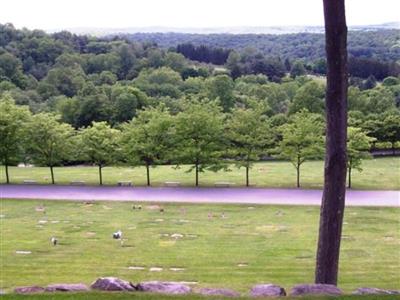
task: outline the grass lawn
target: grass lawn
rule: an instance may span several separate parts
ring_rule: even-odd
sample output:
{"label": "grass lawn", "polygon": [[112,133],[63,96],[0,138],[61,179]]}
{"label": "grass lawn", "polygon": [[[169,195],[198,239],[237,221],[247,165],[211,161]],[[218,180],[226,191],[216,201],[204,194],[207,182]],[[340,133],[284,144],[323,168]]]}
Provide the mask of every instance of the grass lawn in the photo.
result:
{"label": "grass lawn", "polygon": [[[252,285],[259,283],[277,283],[288,289],[296,284],[313,282],[319,213],[319,207],[293,206],[272,206],[171,204],[163,205],[165,212],[160,212],[159,207],[142,204],[143,208],[134,210],[131,203],[121,202],[100,202],[89,204],[78,202],[67,202],[28,200],[5,200],[0,201],[1,268],[0,289],[11,291],[15,286],[32,285],[45,285],[53,283],[91,283],[99,276],[116,276],[135,283],[145,280],[164,280],[198,282],[192,287],[223,287],[235,289],[245,294]],[[393,289],[400,289],[400,224],[398,208],[362,208],[351,207],[346,209],[341,256],[339,287],[348,292],[363,286]],[[123,245],[110,237],[118,229],[122,230],[125,241]],[[49,242],[51,236],[57,236],[60,244],[54,247]],[[45,205],[45,213],[36,210],[41,203]],[[162,268],[162,271],[149,271],[153,267]],[[30,254],[17,254],[17,251],[30,251]],[[178,272],[169,268],[182,268]],[[39,296],[50,300],[52,296]],[[132,267],[143,267],[142,271]]]}
{"label": "grass lawn", "polygon": [[[2,299],[21,299],[42,300],[51,300],[55,299],[60,300],[108,300],[108,299],[121,300],[131,299],[144,300],[185,300],[189,299],[194,300],[198,300],[211,299],[215,300],[222,299],[231,299],[233,298],[219,297],[206,297],[195,295],[182,296],[152,295],[148,294],[122,293],[84,293],[80,294],[51,294],[31,295],[28,297],[25,295],[6,295],[2,296]],[[308,299],[315,300],[379,300],[391,300],[400,299],[400,295],[378,296],[355,296],[345,295],[347,296],[335,297],[288,297],[278,298],[278,299],[295,300],[293,299],[302,300]],[[245,300],[254,300],[254,298],[246,297],[234,298],[234,299]],[[267,299],[275,299],[277,298],[264,298]]]}
{"label": "grass lawn", "polygon": [[[354,189],[400,189],[400,157],[395,158],[384,158],[364,160],[362,172],[353,171],[352,181]],[[291,188],[296,186],[296,175],[295,168],[288,162],[270,161],[255,164],[250,173],[250,183],[259,187],[270,187]],[[146,185],[146,173],[144,167],[133,168],[123,167],[105,167],[103,171],[103,179],[105,184],[115,185],[119,181],[132,181],[134,185]],[[188,165],[177,169],[172,166],[160,166],[151,169],[152,185],[157,186],[163,185],[165,181],[178,181],[187,186],[194,186],[194,173],[187,173]],[[98,184],[98,167],[64,167],[55,169],[56,182],[60,184],[68,184],[74,180],[83,180],[88,184]],[[230,172],[206,172],[200,175],[200,186],[213,186],[215,182],[222,181],[234,182],[236,186],[243,186],[245,182],[245,170],[232,167]],[[27,168],[9,167],[11,183],[19,183],[28,179],[35,180],[39,183],[50,183],[50,175],[49,168],[36,167]],[[323,161],[311,161],[303,164],[301,171],[301,183],[303,188],[322,188],[323,180]],[[1,177],[1,182],[5,182],[5,176],[4,167],[0,167]]]}

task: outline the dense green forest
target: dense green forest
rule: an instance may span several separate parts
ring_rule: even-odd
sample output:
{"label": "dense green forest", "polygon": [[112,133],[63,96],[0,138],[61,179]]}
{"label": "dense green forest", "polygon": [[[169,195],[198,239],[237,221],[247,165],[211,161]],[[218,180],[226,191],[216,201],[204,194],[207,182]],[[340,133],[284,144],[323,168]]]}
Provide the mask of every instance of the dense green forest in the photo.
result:
{"label": "dense green forest", "polygon": [[[163,163],[194,163],[197,172],[207,168],[219,168],[221,157],[243,158],[245,166],[266,154],[292,160],[297,169],[303,161],[292,147],[296,143],[305,148],[305,158],[320,156],[323,136],[325,77],[316,75],[304,61],[270,56],[251,50],[229,52],[225,66],[188,59],[174,49],[161,48],[153,43],[131,41],[115,37],[111,40],[62,32],[51,34],[38,30],[16,29],[10,24],[0,25],[0,43],[1,153],[2,165],[29,159],[40,165],[56,165],[61,163],[90,162],[102,166],[112,163],[118,148],[125,154],[114,160],[149,165]],[[400,139],[400,77],[388,76],[380,80],[371,75],[366,78],[351,77],[348,97],[350,136],[354,136],[355,148],[364,150],[372,145],[393,148]],[[75,147],[74,153],[83,152],[82,156],[66,157],[62,153],[68,150],[67,140],[78,132],[84,143]],[[41,148],[51,132],[60,143],[50,158],[45,155],[48,151]],[[31,145],[19,146],[15,128],[29,123],[23,135],[29,136]],[[217,57],[227,55],[224,49],[213,52],[212,46],[207,52]],[[30,112],[19,113],[14,104],[27,106]],[[114,137],[122,133],[122,137],[114,143]],[[97,156],[95,149],[102,151]]]}
{"label": "dense green forest", "polygon": [[[323,34],[313,33],[302,33],[275,35],[271,34],[199,34],[177,33],[136,33],[121,35],[132,41],[147,42],[153,42],[164,48],[168,48],[175,47],[180,44],[190,43],[197,46],[202,45],[207,45],[211,47],[231,49],[239,52],[248,48],[253,48],[268,56],[279,56],[283,58],[300,59],[307,62],[311,62],[325,57],[325,42]],[[351,56],[363,58],[374,58],[385,61],[395,61],[400,59],[400,30],[392,29],[384,29],[372,31],[350,31],[348,35],[348,51]]]}
{"label": "dense green forest", "polygon": [[[267,57],[278,57],[283,60],[296,61],[302,61],[309,70],[318,73],[323,74],[325,70],[318,67],[325,58],[325,40],[323,34],[309,33],[284,34],[280,35],[264,34],[206,34],[166,33],[137,33],[121,35],[132,41],[151,42],[167,49],[172,48],[176,49],[187,57],[202,61],[213,61],[217,64],[225,64],[228,56],[226,52],[234,51],[240,53],[247,53],[256,52]],[[394,63],[400,60],[400,30],[392,29],[383,29],[371,31],[350,31],[348,37],[349,62],[351,75],[366,78],[372,74],[379,79],[392,75],[397,76],[400,68]],[[198,47],[197,51],[192,52],[191,47]],[[207,56],[208,52],[213,52]]]}

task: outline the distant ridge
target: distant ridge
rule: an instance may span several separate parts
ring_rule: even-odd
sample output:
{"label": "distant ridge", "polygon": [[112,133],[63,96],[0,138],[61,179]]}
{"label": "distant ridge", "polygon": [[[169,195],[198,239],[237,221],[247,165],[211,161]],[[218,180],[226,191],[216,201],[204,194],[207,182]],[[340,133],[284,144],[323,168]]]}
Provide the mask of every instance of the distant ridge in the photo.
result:
{"label": "distant ridge", "polygon": [[[122,34],[145,33],[181,33],[204,34],[281,34],[304,33],[324,33],[324,26],[272,26],[264,27],[260,26],[254,27],[250,26],[236,27],[206,27],[202,28],[188,27],[171,27],[153,26],[151,27],[138,27],[116,28],[76,27],[78,28],[51,29],[53,30],[46,30],[51,33],[66,30],[78,34],[87,34],[97,36],[102,36]],[[400,22],[390,22],[385,24],[369,25],[349,26],[349,30],[356,31],[372,31],[384,29],[400,29]]]}

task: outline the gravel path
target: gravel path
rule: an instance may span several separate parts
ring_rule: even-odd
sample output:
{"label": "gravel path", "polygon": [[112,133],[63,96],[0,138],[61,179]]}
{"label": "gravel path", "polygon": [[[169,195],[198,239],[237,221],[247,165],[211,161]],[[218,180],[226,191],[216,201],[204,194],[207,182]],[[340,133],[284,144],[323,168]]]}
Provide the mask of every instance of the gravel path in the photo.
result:
{"label": "gravel path", "polygon": [[[264,204],[305,205],[320,205],[322,190],[284,189],[246,188],[187,188],[157,187],[153,188],[139,187],[121,187],[75,186],[28,185],[27,185],[0,185],[0,198],[32,199],[71,200],[98,200],[131,201],[174,202],[201,203],[231,203]],[[400,207],[400,191],[362,191],[348,190],[346,200],[347,206],[383,206]]]}

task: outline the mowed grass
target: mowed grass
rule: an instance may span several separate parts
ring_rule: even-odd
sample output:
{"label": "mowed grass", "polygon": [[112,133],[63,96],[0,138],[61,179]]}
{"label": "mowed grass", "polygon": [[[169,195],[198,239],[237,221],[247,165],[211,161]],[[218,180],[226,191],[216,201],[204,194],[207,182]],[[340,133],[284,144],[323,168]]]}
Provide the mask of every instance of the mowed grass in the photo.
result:
{"label": "mowed grass", "polygon": [[[132,209],[132,203],[122,202],[97,202],[93,203],[28,200],[2,200],[1,204],[1,271],[0,288],[11,292],[14,286],[43,285],[54,283],[90,283],[100,276],[116,276],[135,283],[145,280],[161,280],[195,282],[194,287],[223,287],[236,289],[245,295],[252,285],[260,283],[277,283],[289,290],[295,284],[313,282],[319,214],[319,207],[293,206],[272,206],[171,204],[163,205],[164,213],[158,206],[142,203],[142,209]],[[400,224],[398,208],[362,208],[350,207],[346,210],[341,253],[339,287],[348,292],[363,286],[393,289],[400,289]],[[123,233],[124,244],[112,239],[112,233],[120,229]],[[49,239],[55,235],[59,240],[59,245],[52,246]],[[45,213],[36,210],[40,205],[45,205]],[[149,270],[154,267],[163,269],[156,273]],[[31,251],[31,254],[17,254],[17,251]],[[136,270],[128,267],[143,267],[143,270]],[[182,268],[175,272],[170,268]]]}
{"label": "mowed grass", "polygon": [[[203,296],[190,294],[191,295],[163,295],[155,294],[133,293],[107,293],[92,292],[88,293],[72,293],[63,294],[59,293],[55,294],[51,294],[29,295],[30,296],[13,294],[7,295],[3,295],[1,299],[17,299],[46,300],[105,300],[111,299],[116,300],[136,299],[145,300],[198,300],[211,299],[215,300],[224,299],[232,299],[232,298],[213,296],[207,297]],[[353,295],[344,295],[346,296],[334,297],[321,296],[303,297],[284,297],[278,299],[293,300],[303,300],[307,299],[318,300],[390,300],[400,299],[400,295],[387,295],[383,296],[371,295],[366,296],[366,295],[357,296]],[[254,298],[242,296],[234,299],[245,300],[254,300]],[[263,298],[267,300],[272,298]]]}
{"label": "mowed grass", "polygon": [[[400,189],[400,157],[364,160],[363,165],[363,172],[353,170],[352,185],[354,189]],[[296,184],[296,171],[291,163],[281,161],[257,162],[250,172],[250,184],[259,187],[295,188]],[[151,169],[152,186],[161,186],[167,181],[177,181],[186,186],[194,186],[194,173],[187,173],[189,166],[182,166],[178,169],[173,166],[159,166]],[[106,185],[116,185],[118,181],[132,181],[134,185],[142,186],[146,184],[146,172],[144,167],[131,168],[127,167],[104,167],[103,172],[103,180]],[[55,178],[57,184],[67,184],[75,180],[82,180],[89,184],[98,184],[98,167],[61,167],[55,168]],[[233,183],[237,186],[243,186],[245,182],[245,169],[238,169],[232,165],[231,171],[221,171],[216,173],[210,171],[200,174],[200,186],[214,186],[215,182],[227,181]],[[41,167],[24,168],[10,167],[9,172],[12,183],[21,183],[25,180],[35,180],[43,185],[51,183],[49,168]],[[323,161],[310,161],[303,164],[301,170],[301,184],[303,188],[322,188],[323,182]],[[4,167],[0,167],[1,177],[1,182],[5,182]]]}

